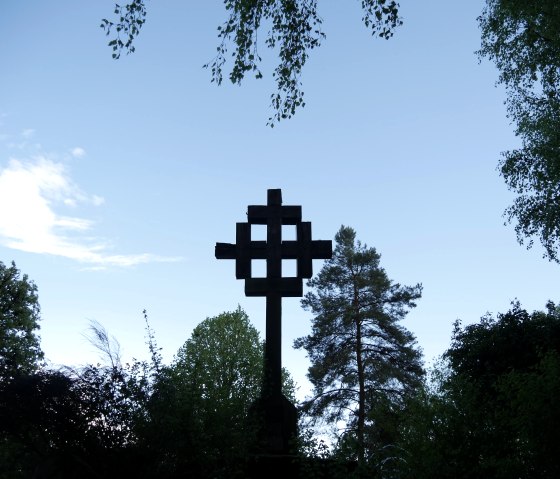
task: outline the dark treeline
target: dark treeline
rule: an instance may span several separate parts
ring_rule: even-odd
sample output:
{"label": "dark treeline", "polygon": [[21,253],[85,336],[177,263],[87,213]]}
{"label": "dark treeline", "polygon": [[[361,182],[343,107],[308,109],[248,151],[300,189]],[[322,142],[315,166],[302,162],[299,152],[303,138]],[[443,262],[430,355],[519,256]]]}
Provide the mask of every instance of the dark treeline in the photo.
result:
{"label": "dark treeline", "polygon": [[[151,360],[121,364],[117,345],[100,325],[92,325],[92,336],[104,356],[105,364],[71,369],[53,370],[38,364],[22,373],[7,371],[0,381],[0,478],[30,477],[162,477],[242,477],[245,459],[253,442],[252,430],[246,419],[249,408],[259,395],[263,344],[244,311],[239,309],[207,319],[194,329],[191,337],[178,352],[170,365],[163,365],[151,328],[147,327]],[[284,380],[284,393],[293,398],[294,384],[287,376]]]}
{"label": "dark treeline", "polygon": [[[427,478],[560,478],[560,440],[557,433],[560,415],[556,402],[560,394],[560,309],[549,301],[545,311],[528,312],[517,302],[506,313],[482,317],[478,323],[465,326],[456,321],[450,344],[436,367],[426,375],[413,335],[398,323],[421,296],[421,285],[404,286],[389,280],[375,249],[359,243],[352,228],[342,227],[337,235],[334,255],[311,283],[302,305],[313,314],[311,335],[297,339],[295,346],[306,349],[311,363],[308,376],[314,388],[311,396],[300,405],[300,438],[294,442],[294,461],[308,456],[331,460],[330,477],[336,477],[336,464],[356,464],[351,473],[357,477],[418,479]],[[90,338],[104,356],[101,364],[55,370],[45,364],[36,333],[40,314],[36,286],[14,266],[0,263],[0,478],[89,478],[114,477],[165,478],[242,478],[255,443],[254,427],[247,419],[252,404],[258,398],[262,373],[263,342],[241,307],[200,322],[169,365],[164,363],[145,314],[149,360],[122,364],[116,341],[98,324],[91,324]],[[313,426],[337,427],[328,446],[318,439]],[[294,400],[295,387],[288,372],[284,371],[284,394]],[[322,477],[309,461],[302,470],[306,477]],[[340,477],[349,477],[348,467],[340,467]]]}

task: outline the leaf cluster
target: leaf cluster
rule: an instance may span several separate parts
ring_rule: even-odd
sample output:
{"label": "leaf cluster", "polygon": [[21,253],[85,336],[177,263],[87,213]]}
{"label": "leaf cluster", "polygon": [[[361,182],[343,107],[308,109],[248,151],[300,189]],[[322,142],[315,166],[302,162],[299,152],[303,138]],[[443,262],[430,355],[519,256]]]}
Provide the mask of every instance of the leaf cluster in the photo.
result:
{"label": "leaf cluster", "polygon": [[516,301],[509,311],[496,316],[486,315],[477,323],[465,326],[456,323],[450,348],[446,352],[432,382],[408,403],[409,412],[400,426],[398,445],[402,451],[398,478],[474,478],[478,477],[501,478],[556,478],[560,472],[557,459],[560,447],[556,428],[560,419],[554,398],[560,394],[560,312],[554,303],[548,302],[546,311],[528,312]]}
{"label": "leaf cluster", "polygon": [[537,363],[542,351],[555,351],[560,354],[560,310],[551,302],[547,303],[547,311],[531,313],[522,308],[519,302],[514,302],[510,311],[504,314],[498,314],[496,318],[486,315],[481,318],[480,322],[462,327],[460,322],[455,322],[451,346],[444,355],[455,374],[462,375],[481,381],[494,381],[496,377],[507,373],[512,370],[520,371],[529,369]]}
{"label": "leaf cluster", "polygon": [[500,171],[508,187],[518,195],[511,206],[505,212],[508,222],[516,222],[515,230],[520,244],[527,240],[527,247],[533,246],[533,237],[538,237],[545,250],[545,256],[554,261],[559,261],[558,252],[560,244],[560,5],[556,0],[487,0],[485,9],[479,19],[482,41],[479,57],[487,57],[495,63],[499,71],[499,82],[506,87],[508,115],[516,125],[516,134],[521,138],[522,147],[504,153],[499,165]]}
{"label": "leaf cluster", "polygon": [[21,275],[14,262],[7,266],[0,262],[0,381],[8,380],[19,374],[24,374],[34,371],[38,366],[44,355],[40,347],[40,342],[36,332],[39,328],[40,312],[40,306],[38,300],[37,287],[34,282],[29,280],[27,275]]}
{"label": "leaf cluster", "polygon": [[262,376],[263,346],[257,330],[250,324],[248,315],[239,307],[236,311],[225,313],[205,320],[194,329],[191,337],[179,350],[171,368],[177,376],[177,380],[198,391],[201,399],[211,401],[208,408],[219,409],[225,407],[237,416],[243,416],[251,403],[258,396],[260,389],[260,380]]}
{"label": "leaf cluster", "polygon": [[[305,107],[304,95],[301,79],[303,68],[308,59],[310,51],[318,47],[326,37],[321,28],[323,20],[318,13],[316,0],[225,0],[224,5],[230,16],[226,22],[218,28],[218,36],[221,41],[217,49],[217,56],[206,67],[211,66],[212,81],[221,84],[229,45],[233,45],[233,66],[229,75],[230,82],[240,84],[247,72],[253,72],[256,78],[260,79],[263,75],[258,65],[262,60],[258,50],[258,38],[259,30],[263,24],[270,26],[263,43],[269,48],[278,49],[279,62],[273,73],[277,86],[277,91],[271,95],[271,106],[275,113],[268,119],[268,125],[272,126],[283,119],[291,118],[299,107]],[[362,0],[363,23],[375,34],[383,38],[390,38],[393,34],[394,29],[402,23],[398,13],[398,5],[395,1],[379,0]]]}
{"label": "leaf cluster", "polygon": [[108,43],[112,50],[112,59],[119,59],[123,50],[127,54],[133,53],[135,50],[134,42],[145,22],[147,13],[145,2],[144,0],[132,0],[131,2],[123,6],[115,3],[114,14],[119,18],[114,22],[107,19],[102,19],[100,26],[105,32],[106,36],[115,35]]}
{"label": "leaf cluster", "polygon": [[[218,29],[219,43],[216,56],[203,67],[211,69],[212,81],[219,85],[223,82],[225,65],[231,49],[232,66],[228,76],[231,83],[240,84],[248,72],[259,79],[264,76],[259,66],[262,60],[259,50],[259,35],[264,27],[268,29],[263,38],[266,47],[277,50],[279,62],[272,75],[276,82],[277,89],[271,96],[271,106],[274,112],[267,124],[272,127],[281,120],[291,118],[299,107],[305,106],[301,77],[304,66],[308,60],[310,51],[320,46],[325,37],[321,28],[322,19],[318,12],[318,0],[224,0],[224,6],[229,18]],[[118,19],[114,22],[103,18],[101,25],[107,35],[116,34],[109,42],[113,58],[118,59],[124,50],[127,54],[134,52],[134,42],[145,22],[146,12],[146,0],[134,0],[124,6],[116,5],[114,12]],[[372,34],[387,39],[393,35],[395,28],[403,24],[399,14],[399,4],[393,0],[360,0],[363,12],[362,21]]]}
{"label": "leaf cluster", "polygon": [[95,366],[91,365],[79,370],[64,370],[56,371],[43,369],[17,377],[0,385],[0,478],[31,477],[75,477],[79,470],[81,477],[109,477],[113,475],[125,475],[129,472],[140,471],[134,467],[143,463],[138,460],[138,431],[136,426],[144,413],[148,394],[144,364],[136,363],[125,367]]}

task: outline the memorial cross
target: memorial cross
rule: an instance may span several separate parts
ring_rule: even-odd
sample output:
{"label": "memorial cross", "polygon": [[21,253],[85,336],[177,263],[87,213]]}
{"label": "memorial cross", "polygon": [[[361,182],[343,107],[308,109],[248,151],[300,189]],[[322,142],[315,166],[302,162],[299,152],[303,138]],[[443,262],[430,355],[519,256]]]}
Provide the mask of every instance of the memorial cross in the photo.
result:
{"label": "memorial cross", "polygon": [[[281,189],[269,189],[267,205],[258,205],[248,206],[247,222],[236,224],[236,244],[216,243],[215,254],[217,259],[236,259],[236,279],[245,279],[245,296],[266,296],[266,323],[265,368],[263,395],[281,396],[281,297],[299,297],[303,295],[303,279],[312,277],[312,259],[328,259],[332,257],[332,241],[311,240],[311,222],[303,222],[301,206],[282,206]],[[266,259],[266,278],[252,278],[252,263],[254,259]],[[251,241],[251,225],[267,225],[267,241]],[[282,277],[282,260],[297,260],[296,277]],[[282,240],[282,225],[296,225],[296,240]]]}

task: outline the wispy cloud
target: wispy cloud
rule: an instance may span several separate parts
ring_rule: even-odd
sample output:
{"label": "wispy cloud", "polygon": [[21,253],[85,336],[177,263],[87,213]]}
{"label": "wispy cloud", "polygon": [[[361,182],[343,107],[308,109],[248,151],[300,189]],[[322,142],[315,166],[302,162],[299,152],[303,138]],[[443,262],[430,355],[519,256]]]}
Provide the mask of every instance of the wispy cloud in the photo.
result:
{"label": "wispy cloud", "polygon": [[[111,254],[108,250],[108,242],[92,236],[94,224],[91,220],[75,216],[65,216],[56,212],[61,205],[75,207],[84,203],[96,206],[102,205],[105,201],[101,196],[85,194],[71,179],[63,164],[51,160],[43,156],[37,156],[29,160],[11,159],[6,167],[0,169],[0,242],[7,247],[32,253],[56,255],[87,264],[89,269],[100,269],[110,266],[126,267],[144,263],[176,261],[180,258],[169,258],[148,253],[136,254]],[[74,157],[84,156],[84,150],[76,147],[72,152]]]}
{"label": "wispy cloud", "polygon": [[83,157],[85,154],[86,153],[84,149],[80,147],[76,147],[71,150],[72,157],[73,156],[79,158]]}
{"label": "wispy cloud", "polygon": [[[13,150],[26,151],[32,150],[35,151],[40,151],[41,147],[40,143],[34,142],[35,132],[34,128],[27,128],[22,130],[17,134],[5,134],[0,135],[0,141],[4,142],[8,140],[7,145],[8,148]],[[0,125],[2,125],[1,119],[2,117],[0,114]]]}
{"label": "wispy cloud", "polygon": [[25,139],[28,139],[34,136],[35,132],[35,130],[30,128],[26,129],[25,129],[21,132],[21,136]]}

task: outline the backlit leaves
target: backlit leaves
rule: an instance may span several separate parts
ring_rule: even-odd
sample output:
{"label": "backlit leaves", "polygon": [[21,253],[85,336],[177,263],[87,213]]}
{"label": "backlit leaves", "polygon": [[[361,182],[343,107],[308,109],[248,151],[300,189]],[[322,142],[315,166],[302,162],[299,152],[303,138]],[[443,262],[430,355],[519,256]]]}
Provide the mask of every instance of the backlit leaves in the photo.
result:
{"label": "backlit leaves", "polygon": [[517,221],[515,228],[520,244],[527,240],[528,247],[532,246],[534,236],[539,239],[549,259],[559,262],[558,252],[560,247],[560,3],[556,0],[487,0],[485,9],[479,19],[482,35],[482,44],[478,54],[494,61],[500,73],[499,80],[506,88],[508,115],[516,125],[516,134],[522,141],[522,147],[505,153],[499,165],[500,171],[508,187],[518,195],[514,202],[505,212],[508,222]]}
{"label": "backlit leaves", "polygon": [[[278,52],[278,63],[272,74],[278,88],[270,96],[273,113],[267,124],[273,127],[278,121],[292,117],[298,108],[305,106],[301,77],[303,69],[309,57],[309,52],[320,45],[325,36],[321,28],[323,20],[318,13],[317,0],[224,0],[224,6],[229,18],[218,29],[219,43],[215,57],[204,66],[210,69],[212,81],[220,85],[226,75],[233,84],[240,84],[248,73],[258,79],[264,76],[259,66],[262,60],[259,49],[263,41],[265,46]],[[116,5],[114,13],[119,18],[115,22],[103,18],[101,26],[107,35],[116,34],[108,43],[113,52],[113,58],[118,59],[123,51],[130,53],[134,52],[134,41],[145,22],[146,12],[145,0],[135,0],[124,6]],[[387,39],[393,35],[394,29],[402,23],[399,14],[399,4],[392,0],[360,0],[363,12],[362,21],[372,34]],[[230,61],[232,66],[228,74],[224,74],[225,66]]]}

